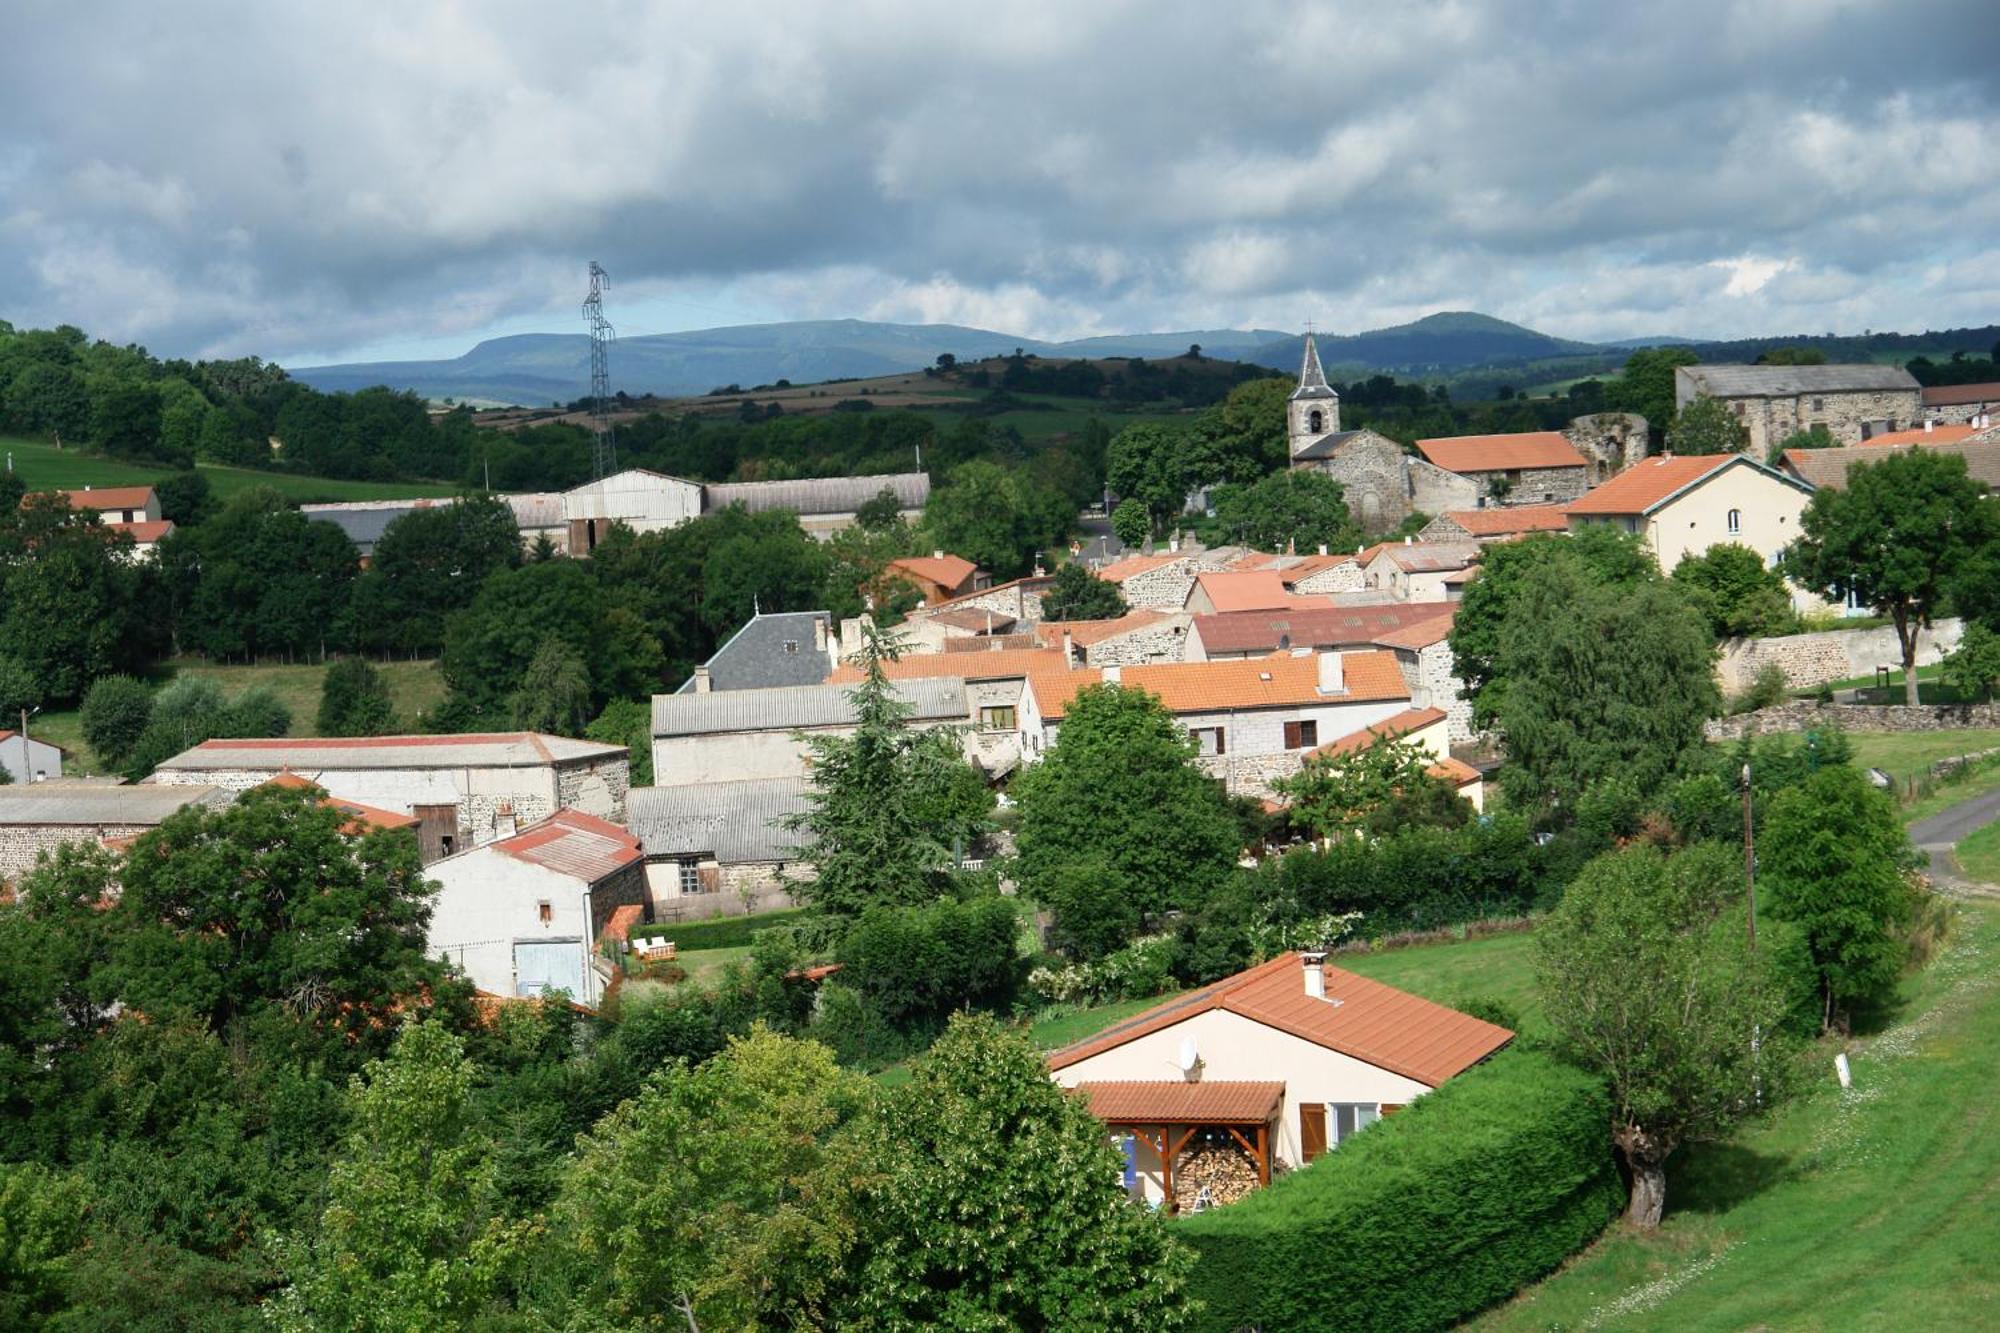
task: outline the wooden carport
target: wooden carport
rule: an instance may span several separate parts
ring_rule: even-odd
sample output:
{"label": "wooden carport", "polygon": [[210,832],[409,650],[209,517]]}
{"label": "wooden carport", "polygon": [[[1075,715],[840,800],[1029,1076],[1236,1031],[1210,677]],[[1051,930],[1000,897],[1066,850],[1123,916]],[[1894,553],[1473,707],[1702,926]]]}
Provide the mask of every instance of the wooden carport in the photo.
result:
{"label": "wooden carport", "polygon": [[1267,1185],[1271,1179],[1272,1127],[1284,1100],[1284,1082],[1214,1080],[1203,1082],[1175,1081],[1113,1081],[1080,1083],[1076,1090],[1087,1096],[1092,1114],[1113,1130],[1132,1134],[1153,1149],[1160,1159],[1164,1205],[1170,1212],[1176,1208],[1173,1180],[1174,1162],[1195,1136],[1205,1130],[1219,1130],[1240,1145],[1257,1167],[1259,1185]]}

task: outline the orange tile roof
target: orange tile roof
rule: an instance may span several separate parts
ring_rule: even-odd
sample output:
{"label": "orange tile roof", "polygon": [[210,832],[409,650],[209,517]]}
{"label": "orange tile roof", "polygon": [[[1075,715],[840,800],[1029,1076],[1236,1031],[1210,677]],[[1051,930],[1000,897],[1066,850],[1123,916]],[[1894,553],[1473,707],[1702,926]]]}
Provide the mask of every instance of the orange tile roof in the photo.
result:
{"label": "orange tile roof", "polygon": [[1305,758],[1334,758],[1362,752],[1382,739],[1399,739],[1443,721],[1448,717],[1444,710],[1433,708],[1417,709],[1413,708],[1341,737],[1310,752]]}
{"label": "orange tile roof", "polygon": [[1423,647],[1447,636],[1456,607],[1454,603],[1393,603],[1377,606],[1355,607],[1325,606],[1196,615],[1193,622],[1207,653],[1268,652],[1294,648],[1375,645],[1387,647]]}
{"label": "orange tile roof", "polygon": [[516,859],[536,864],[595,884],[642,857],[639,839],[625,828],[574,809],[563,809],[517,834],[490,844],[493,848]]}
{"label": "orange tile roof", "polygon": [[1643,515],[1730,465],[1751,462],[1740,454],[1663,456],[1641,459],[1625,471],[1598,486],[1568,505],[1570,515]]}
{"label": "orange tile roof", "polygon": [[[1216,612],[1268,609],[1302,604],[1301,599],[1291,593],[1278,571],[1260,569],[1229,572],[1204,572],[1197,575],[1196,581]],[[1308,604],[1327,605],[1323,600],[1307,599]]]}
{"label": "orange tile roof", "polygon": [[1415,446],[1429,462],[1448,471],[1461,473],[1543,468],[1586,467],[1586,460],[1559,431],[1533,432],[1419,439]]}
{"label": "orange tile roof", "polygon": [[1456,787],[1463,787],[1483,780],[1483,774],[1476,768],[1453,757],[1446,757],[1430,767],[1428,771],[1430,775],[1450,782]]}
{"label": "orange tile roof", "polygon": [[[1452,630],[1457,602],[1418,604],[1439,607],[1442,613],[1379,633],[1372,641],[1380,647],[1416,651],[1447,640]],[[1448,581],[1457,576],[1446,576]]]}
{"label": "orange tile roof", "polygon": [[1916,444],[1945,444],[1962,442],[1974,433],[1977,428],[1969,424],[1959,425],[1937,424],[1928,429],[1922,427],[1888,432],[1873,436],[1860,442],[1861,447],[1871,447]]}
{"label": "orange tile roof", "polygon": [[[1284,653],[1264,657],[1124,667],[1120,673],[1120,686],[1151,692],[1174,714],[1325,704],[1376,702],[1409,698],[1409,689],[1393,654],[1384,650],[1342,653],[1344,692],[1331,696],[1319,693],[1317,655]],[[1030,676],[1037,706],[1044,719],[1060,719],[1079,689],[1102,682],[1100,670],[1057,668]]]}
{"label": "orange tile roof", "polygon": [[1297,952],[1288,952],[1266,963],[1196,991],[1169,1000],[1047,1057],[1051,1070],[1059,1070],[1209,1011],[1223,1010],[1434,1087],[1491,1055],[1514,1038],[1510,1030],[1332,966],[1323,966],[1325,1000],[1305,993],[1302,960]]}
{"label": "orange tile roof", "polygon": [[1499,536],[1526,532],[1567,530],[1567,504],[1541,504],[1512,507],[1444,511],[1440,516],[1456,524],[1473,536]]}
{"label": "orange tile roof", "polygon": [[320,806],[341,810],[352,818],[342,827],[344,832],[357,835],[372,829],[397,829],[414,827],[420,822],[416,817],[328,795],[319,785],[290,772],[283,772],[264,784],[289,789],[309,789],[321,792]]}
{"label": "orange tile roof", "polygon": [[1044,646],[1036,634],[1030,631],[956,636],[943,639],[939,646],[943,653],[971,653],[1024,649],[1034,649]]}
{"label": "orange tile roof", "polygon": [[1092,1116],[1111,1124],[1266,1124],[1278,1113],[1287,1086],[1281,1081],[1206,1080],[1197,1082],[1159,1080],[1082,1082],[1073,1090],[1087,1098]]}
{"label": "orange tile roof", "polygon": [[144,509],[154,498],[154,488],[147,486],[127,486],[88,489],[60,490],[55,493],[64,497],[73,510],[91,509],[106,510]]}
{"label": "orange tile roof", "polygon": [[[1025,648],[980,651],[967,649],[945,653],[906,654],[899,659],[882,663],[884,674],[891,680],[946,678],[981,680],[1022,678],[1037,670],[1060,669],[1064,665],[1060,649]],[[849,663],[836,668],[828,677],[828,684],[853,684],[863,679],[862,667]]]}
{"label": "orange tile roof", "polygon": [[143,520],[126,523],[113,523],[105,525],[115,532],[121,532],[131,536],[136,545],[151,544],[174,532],[176,525],[172,520]]}
{"label": "orange tile roof", "polygon": [[957,605],[973,598],[984,597],[1011,589],[1020,589],[1023,593],[1044,589],[1053,582],[1053,576],[1045,574],[1035,574],[961,594],[956,597],[942,600],[931,605],[933,610]]}
{"label": "orange tile roof", "polygon": [[1097,577],[1113,582],[1120,582],[1130,577],[1192,558],[1187,552],[1164,552],[1152,554],[1129,555],[1096,571]]}
{"label": "orange tile roof", "polygon": [[1074,645],[1082,647],[1091,645],[1111,637],[1145,627],[1167,618],[1167,612],[1148,609],[1137,609],[1115,618],[1079,621],[1042,621],[1037,624],[1034,632],[1041,644],[1051,647],[1060,647],[1064,633],[1068,632]]}
{"label": "orange tile roof", "polygon": [[958,588],[977,572],[977,567],[973,562],[954,555],[897,558],[889,563],[888,570],[908,573],[949,590]]}

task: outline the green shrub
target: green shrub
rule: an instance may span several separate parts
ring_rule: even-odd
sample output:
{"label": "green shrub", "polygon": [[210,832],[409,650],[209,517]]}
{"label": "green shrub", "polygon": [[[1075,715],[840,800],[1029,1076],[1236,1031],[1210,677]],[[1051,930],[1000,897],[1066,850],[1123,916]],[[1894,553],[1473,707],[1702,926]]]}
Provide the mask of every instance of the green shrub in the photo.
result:
{"label": "green shrub", "polygon": [[805,912],[803,908],[741,917],[719,918],[692,923],[660,924],[643,928],[643,934],[673,939],[680,954],[701,950],[744,947],[752,943],[754,936],[766,930],[795,924]]}
{"label": "green shrub", "polygon": [[1011,999],[1021,971],[1016,948],[1018,917],[1011,900],[994,897],[964,901],[944,900],[917,907],[873,907],[864,912],[841,946],[842,984],[855,990],[886,1023],[901,1029],[939,1024],[955,1010],[1003,1005]]}
{"label": "green shrub", "polygon": [[1350,1142],[1235,1205],[1188,1217],[1173,1230],[1199,1252],[1192,1284],[1205,1305],[1199,1326],[1207,1329],[1337,1327],[1348,1330],[1428,1330],[1451,1326],[1550,1271],[1599,1232],[1621,1208],[1624,1194],[1608,1143],[1609,1101],[1599,1081],[1544,1054],[1509,1050],[1367,1130]]}
{"label": "green shrub", "polygon": [[1504,815],[1457,829],[1417,827],[1381,839],[1346,839],[1323,851],[1298,851],[1267,862],[1260,874],[1277,880],[1275,889],[1265,884],[1259,897],[1294,900],[1305,915],[1362,913],[1355,934],[1365,937],[1436,928],[1489,917],[1520,916],[1536,903],[1543,876],[1543,859],[1524,820]]}

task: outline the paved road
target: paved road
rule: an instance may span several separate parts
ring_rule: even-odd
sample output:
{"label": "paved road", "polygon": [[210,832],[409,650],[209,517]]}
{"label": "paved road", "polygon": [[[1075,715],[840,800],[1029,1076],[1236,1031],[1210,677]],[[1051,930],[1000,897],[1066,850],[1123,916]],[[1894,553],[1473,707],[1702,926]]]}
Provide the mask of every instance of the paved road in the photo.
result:
{"label": "paved road", "polygon": [[1929,854],[1933,879],[1942,884],[1963,883],[1964,877],[1953,853],[1956,844],[1975,831],[2000,819],[2000,790],[1995,790],[1948,808],[1910,826],[1908,833],[1913,845]]}

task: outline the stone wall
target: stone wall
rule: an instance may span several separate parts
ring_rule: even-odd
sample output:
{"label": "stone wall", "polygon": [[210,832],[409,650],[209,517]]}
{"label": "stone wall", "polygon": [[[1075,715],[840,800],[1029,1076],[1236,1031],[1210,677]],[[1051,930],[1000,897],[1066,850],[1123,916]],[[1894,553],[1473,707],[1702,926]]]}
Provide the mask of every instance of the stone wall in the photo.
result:
{"label": "stone wall", "polygon": [[1593,484],[1610,478],[1646,456],[1649,448],[1649,422],[1639,414],[1607,412],[1582,416],[1572,420],[1561,434],[1589,461]]}
{"label": "stone wall", "polygon": [[[1508,505],[1563,503],[1579,498],[1590,486],[1588,468],[1571,466],[1520,470],[1515,480],[1506,486],[1502,503]],[[1496,482],[1505,477],[1506,473],[1487,472],[1471,474],[1483,495],[1492,496]]]}
{"label": "stone wall", "polygon": [[[1901,668],[1901,651],[1892,625],[1868,629],[1838,630],[1777,637],[1727,640],[1717,664],[1717,681],[1725,693],[1739,693],[1748,688],[1759,671],[1771,663],[1781,667],[1791,688],[1802,689],[1828,682],[1869,675],[1882,666]],[[1962,621],[1947,618],[1932,629],[1918,632],[1918,666],[1932,665],[1957,647],[1962,631]]]}
{"label": "stone wall", "polygon": [[1791,397],[1724,399],[1732,404],[1744,403],[1742,418],[1750,434],[1750,455],[1761,460],[1773,444],[1816,423],[1825,425],[1839,443],[1849,445],[1861,443],[1866,423],[1888,421],[1893,429],[1907,428],[1921,422],[1920,390],[1915,389],[1810,394]]}
{"label": "stone wall", "polygon": [[1366,580],[1363,567],[1357,559],[1318,571],[1296,581],[1291,585],[1293,593],[1315,595],[1354,591],[1364,588]]}
{"label": "stone wall", "polygon": [[1371,431],[1365,431],[1338,447],[1331,457],[1309,463],[1342,483],[1349,508],[1366,533],[1375,536],[1394,530],[1410,512],[1411,500],[1407,470],[1410,459],[1399,444]]}
{"label": "stone wall", "polygon": [[1193,617],[1179,614],[1136,629],[1102,639],[1083,648],[1084,663],[1091,667],[1137,665],[1184,661],[1187,635]]}
{"label": "stone wall", "polygon": [[809,868],[791,863],[761,862],[726,865],[719,868],[719,885],[716,892],[652,897],[653,926],[724,917],[736,917],[798,906],[790,890],[795,879],[808,877]]}
{"label": "stone wall", "polygon": [[0,882],[13,883],[35,868],[40,855],[45,852],[51,855],[61,846],[71,844],[95,844],[135,837],[150,831],[153,825],[106,825],[100,826],[15,824],[0,827]]}
{"label": "stone wall", "polygon": [[1477,508],[1481,488],[1471,478],[1439,468],[1423,459],[1406,456],[1408,503],[1396,520],[1397,524],[1413,510],[1433,515],[1447,510]]}
{"label": "stone wall", "polygon": [[573,809],[615,822],[623,822],[625,815],[625,802],[630,784],[629,757],[618,757],[567,763],[557,767],[558,800],[562,808]]}
{"label": "stone wall", "polygon": [[2000,704],[1956,705],[1820,705],[1810,701],[1792,701],[1765,709],[1707,722],[1704,732],[1709,740],[1733,740],[1748,735],[1800,732],[1833,724],[1850,733],[1896,733],[1972,729],[2000,729]]}
{"label": "stone wall", "polygon": [[1463,683],[1455,674],[1455,659],[1448,641],[1440,641],[1415,651],[1397,648],[1395,654],[1412,694],[1412,707],[1434,707],[1447,711],[1448,743],[1459,744],[1475,741],[1472,704],[1462,695]]}
{"label": "stone wall", "polygon": [[1117,584],[1129,608],[1136,609],[1177,610],[1182,608],[1194,583],[1197,571],[1208,567],[1192,555],[1184,555],[1178,559],[1130,576]]}

